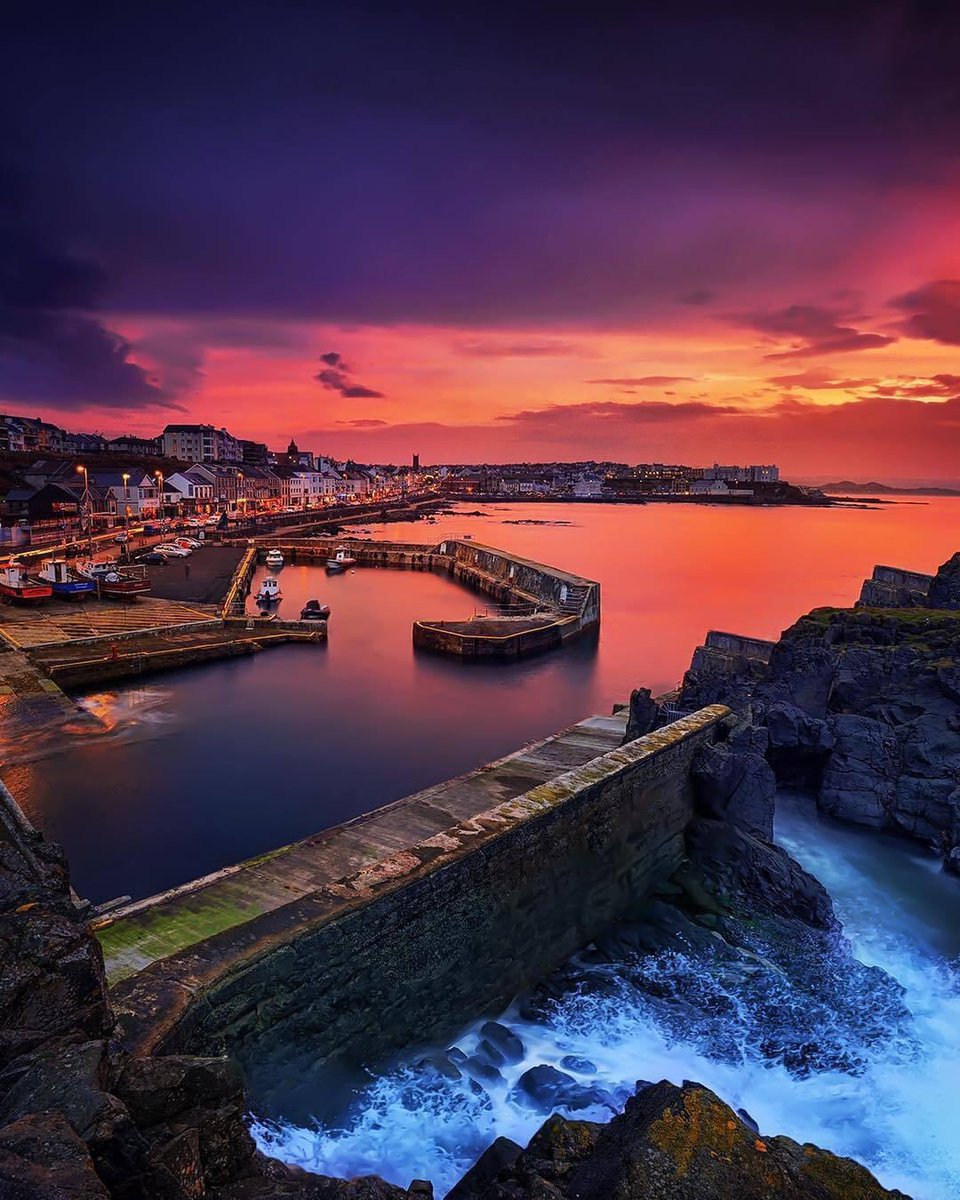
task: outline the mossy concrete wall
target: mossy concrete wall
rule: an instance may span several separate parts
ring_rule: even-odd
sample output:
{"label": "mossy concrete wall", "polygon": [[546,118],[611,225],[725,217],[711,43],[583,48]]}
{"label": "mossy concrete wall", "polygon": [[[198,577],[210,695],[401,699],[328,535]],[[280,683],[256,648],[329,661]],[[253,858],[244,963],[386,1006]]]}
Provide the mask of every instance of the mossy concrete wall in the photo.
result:
{"label": "mossy concrete wall", "polygon": [[316,1067],[372,1060],[394,1049],[443,1039],[473,1015],[500,1007],[582,947],[677,867],[684,853],[684,832],[693,814],[690,763],[699,746],[712,740],[728,709],[712,706],[567,772],[378,865],[358,887],[347,881],[300,909],[270,915],[266,940],[252,928],[242,933],[250,957],[235,956],[230,967],[198,987],[161,1047],[173,1052],[231,1052],[259,1076],[265,1072],[282,1091],[286,1062],[291,1086],[303,1068],[304,1052]]}

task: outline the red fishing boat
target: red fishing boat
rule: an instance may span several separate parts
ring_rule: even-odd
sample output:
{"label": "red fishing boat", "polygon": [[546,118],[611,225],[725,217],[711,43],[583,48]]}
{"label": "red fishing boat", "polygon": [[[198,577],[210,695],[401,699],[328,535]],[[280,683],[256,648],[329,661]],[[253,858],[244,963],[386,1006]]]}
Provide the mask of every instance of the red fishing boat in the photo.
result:
{"label": "red fishing boat", "polygon": [[0,568],[0,599],[5,603],[35,604],[52,597],[52,588],[46,583],[27,575],[22,564],[11,562]]}

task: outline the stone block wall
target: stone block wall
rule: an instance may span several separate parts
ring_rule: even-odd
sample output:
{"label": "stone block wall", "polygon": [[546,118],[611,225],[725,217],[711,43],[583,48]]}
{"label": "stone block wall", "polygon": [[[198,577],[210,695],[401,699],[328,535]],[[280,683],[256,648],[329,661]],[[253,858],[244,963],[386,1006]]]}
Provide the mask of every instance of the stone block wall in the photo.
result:
{"label": "stone block wall", "polygon": [[305,1054],[314,1068],[371,1061],[397,1048],[431,1042],[447,1036],[474,1015],[505,1006],[514,995],[562,963],[678,866],[684,854],[684,832],[694,813],[690,766],[698,747],[713,740],[729,710],[716,705],[659,730],[538,787],[431,842],[437,865],[418,857],[425,846],[398,855],[397,882],[331,918],[290,928],[284,936],[273,936],[268,948],[200,991],[166,1040],[165,1051],[229,1051],[259,1077],[274,1079],[279,1095],[302,1076]]}
{"label": "stone block wall", "polygon": [[931,575],[908,571],[889,566],[877,565],[874,569],[871,578],[863,582],[858,604],[867,607],[908,607],[921,606],[926,602],[933,579]]}

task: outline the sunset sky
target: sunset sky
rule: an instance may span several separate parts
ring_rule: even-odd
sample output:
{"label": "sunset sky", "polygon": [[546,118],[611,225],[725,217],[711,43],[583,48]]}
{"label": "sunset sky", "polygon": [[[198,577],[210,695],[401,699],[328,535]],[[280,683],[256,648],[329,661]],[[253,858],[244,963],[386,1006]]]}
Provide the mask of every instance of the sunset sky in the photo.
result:
{"label": "sunset sky", "polygon": [[373,3],[21,5],[0,47],[0,407],[80,429],[154,434],[169,420],[209,420],[243,436],[373,461],[482,461],[601,457],[632,461],[777,461],[791,477],[960,481],[960,23],[949,7],[894,2],[824,6]]}

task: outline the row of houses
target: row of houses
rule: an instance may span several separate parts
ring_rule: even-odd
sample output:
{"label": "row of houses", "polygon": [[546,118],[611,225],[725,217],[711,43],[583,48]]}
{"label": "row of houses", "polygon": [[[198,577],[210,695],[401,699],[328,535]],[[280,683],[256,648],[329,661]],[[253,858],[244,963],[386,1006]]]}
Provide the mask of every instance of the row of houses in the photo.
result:
{"label": "row of houses", "polygon": [[23,486],[10,489],[3,500],[8,519],[36,521],[63,520],[78,516],[84,508],[95,515],[145,519],[164,513],[246,512],[267,509],[317,507],[324,504],[371,498],[401,488],[402,482],[381,469],[348,463],[338,465],[326,460],[314,467],[274,466],[196,462],[175,472],[147,471],[136,467],[120,468],[92,466],[87,471],[64,459],[39,459],[22,472]]}
{"label": "row of houses", "polygon": [[235,437],[228,430],[206,423],[170,423],[155,438],[128,434],[109,439],[98,433],[73,433],[40,418],[0,413],[0,452],[83,455],[100,454],[172,459],[187,464],[226,464],[236,466],[293,466],[315,470],[322,461],[310,451],[301,451],[292,440],[285,451],[271,451],[265,443]]}

